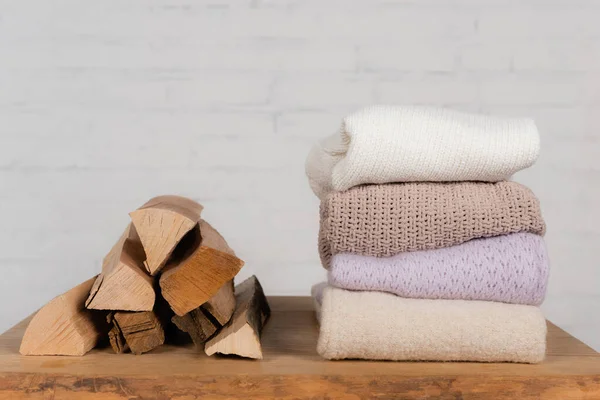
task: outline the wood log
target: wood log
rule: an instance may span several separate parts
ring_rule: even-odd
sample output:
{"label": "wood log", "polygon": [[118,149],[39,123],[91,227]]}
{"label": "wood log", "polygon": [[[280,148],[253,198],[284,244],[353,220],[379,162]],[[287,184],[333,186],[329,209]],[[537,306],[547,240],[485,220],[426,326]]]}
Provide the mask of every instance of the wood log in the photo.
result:
{"label": "wood log", "polygon": [[170,304],[171,308],[177,315],[182,316],[199,307],[211,299],[226,283],[234,278],[244,264],[242,260],[236,257],[220,234],[205,221],[201,221],[198,228],[200,237],[199,246],[187,254],[181,257],[174,255],[162,272],[159,283],[163,297]]}
{"label": "wood log", "polygon": [[183,316],[174,315],[172,318],[172,322],[182,331],[188,333],[195,345],[199,348],[203,348],[204,343],[221,327],[201,306],[196,309],[191,311]]}
{"label": "wood log", "polygon": [[243,265],[243,261],[236,257],[208,247],[200,246],[188,257],[179,263],[171,266],[166,267],[160,279],[160,284],[162,295],[177,315],[182,316],[207,302],[223,285],[237,274]]}
{"label": "wood log", "polygon": [[216,353],[236,355],[243,357],[257,359],[262,359],[262,350],[260,341],[260,337],[263,327],[270,315],[270,309],[262,288],[258,280],[254,275],[235,287],[237,305],[234,313],[230,321],[214,336],[205,344],[205,353],[210,356]]}
{"label": "wood log", "polygon": [[96,279],[86,302],[86,307],[90,309],[107,310],[152,311],[155,301],[154,279],[144,271],[143,262],[145,255],[136,231],[132,224],[129,224],[119,241],[115,244],[103,261],[102,273]]}
{"label": "wood log", "polygon": [[95,277],[85,282],[56,297],[41,308],[32,319],[26,330],[21,343],[20,350],[21,355],[68,355],[81,356],[91,350],[106,333],[108,329],[105,319],[105,313],[87,310],[85,306],[85,301],[94,282]]}
{"label": "wood log", "polygon": [[199,227],[201,243],[204,246],[212,248],[231,255],[235,255],[235,253],[229,246],[226,241],[220,233],[207,222],[204,220],[199,221]]}
{"label": "wood log", "polygon": [[112,326],[109,332],[108,331],[109,342],[115,353],[120,354],[125,353],[129,348],[121,331],[118,326],[114,322],[111,314],[109,314],[107,320]]}
{"label": "wood log", "polygon": [[207,312],[222,326],[229,322],[236,308],[236,300],[233,281],[233,279],[221,287],[216,294],[205,303],[201,307]]}
{"label": "wood log", "polygon": [[116,312],[109,314],[108,320],[113,326],[109,334],[110,343],[116,353],[122,353],[129,349],[135,354],[141,354],[150,351],[163,344],[165,340],[164,330],[160,319],[154,311],[145,311],[143,312]]}
{"label": "wood log", "polygon": [[225,284],[211,299],[201,306],[191,311],[183,316],[173,315],[172,322],[181,330],[188,333],[197,347],[203,347],[203,344],[219,329],[230,320],[235,308],[235,298],[233,284],[233,280]]}
{"label": "wood log", "polygon": [[131,219],[139,235],[146,253],[145,268],[151,275],[155,275],[164,267],[173,251],[184,236],[188,232],[198,224],[203,207],[193,200],[178,196],[167,195],[153,198],[136,210],[130,213]]}

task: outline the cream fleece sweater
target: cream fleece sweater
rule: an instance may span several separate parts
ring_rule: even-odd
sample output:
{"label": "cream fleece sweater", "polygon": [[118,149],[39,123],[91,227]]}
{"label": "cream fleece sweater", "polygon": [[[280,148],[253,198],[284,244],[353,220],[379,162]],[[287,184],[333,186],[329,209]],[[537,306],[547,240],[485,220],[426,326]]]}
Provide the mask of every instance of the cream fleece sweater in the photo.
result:
{"label": "cream fleece sweater", "polygon": [[309,153],[306,163],[306,171],[311,187],[317,196],[323,200],[330,191],[342,191],[361,184],[376,184],[396,182],[425,181],[498,181],[507,179],[516,172],[532,165],[537,160],[540,144],[539,135],[534,122],[529,119],[513,119],[469,114],[451,110],[426,107],[370,106],[345,117],[339,132],[317,143]]}
{"label": "cream fleece sweater", "polygon": [[481,301],[409,299],[382,292],[354,292],[317,284],[313,289],[316,305],[321,327],[317,350],[322,357],[329,359],[343,359],[350,358],[384,360],[472,361],[537,363],[543,361],[546,344],[546,322],[539,308],[531,306]]}

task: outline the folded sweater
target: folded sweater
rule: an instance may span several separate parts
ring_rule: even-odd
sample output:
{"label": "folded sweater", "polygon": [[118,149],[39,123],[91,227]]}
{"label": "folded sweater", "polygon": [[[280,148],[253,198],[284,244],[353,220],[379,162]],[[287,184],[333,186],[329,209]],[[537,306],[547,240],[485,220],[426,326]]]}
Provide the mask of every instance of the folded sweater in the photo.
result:
{"label": "folded sweater", "polygon": [[549,272],[549,264],[544,240],[541,236],[529,233],[516,233],[496,237],[477,239],[458,245],[446,248],[402,253],[389,257],[373,257],[347,253],[336,254],[332,258],[329,273],[329,284],[340,288],[354,290],[382,291],[408,298],[480,300],[532,305],[541,305],[546,292]]}
{"label": "folded sweater", "polygon": [[311,186],[316,195],[322,199],[331,191],[343,191],[360,184],[420,181],[498,181],[507,179],[516,172],[532,165],[538,157],[540,145],[539,135],[534,122],[528,119],[504,118],[470,114],[452,110],[426,107],[370,106],[345,117],[339,132],[317,143],[311,150],[306,161],[306,172]]}
{"label": "folded sweater", "polygon": [[323,265],[327,268],[333,254],[344,252],[380,257],[388,257],[402,252],[440,248],[459,244],[472,239],[519,232],[544,233],[545,227],[538,200],[528,188],[517,183],[504,181],[496,183],[472,182],[446,183],[413,183],[359,186],[344,192],[331,193],[321,204],[319,240],[319,249]]}
{"label": "folded sweater", "polygon": [[[325,286],[320,306],[320,333],[316,350],[323,357],[329,359],[344,359],[349,358],[382,360],[469,361],[538,363],[544,359],[546,344],[546,322],[539,308],[532,306],[479,301],[408,299],[381,292],[354,292]],[[320,287],[316,287],[313,294],[318,297]]]}

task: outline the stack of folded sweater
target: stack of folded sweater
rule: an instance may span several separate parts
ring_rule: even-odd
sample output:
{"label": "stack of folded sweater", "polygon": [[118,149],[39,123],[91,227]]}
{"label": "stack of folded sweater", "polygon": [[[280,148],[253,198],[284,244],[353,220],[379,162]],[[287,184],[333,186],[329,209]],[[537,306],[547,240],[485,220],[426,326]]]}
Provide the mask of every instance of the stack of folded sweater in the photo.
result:
{"label": "stack of folded sweater", "polygon": [[345,117],[340,132],[315,145],[308,156],[306,170],[313,190],[321,200],[319,250],[323,266],[328,269],[328,283],[313,287],[321,328],[317,351],[327,359],[440,360],[540,362],[545,354],[546,322],[539,308],[546,291],[549,266],[543,238],[545,227],[538,200],[529,189],[517,183],[506,181],[512,174],[533,164],[539,154],[539,137],[534,121],[472,115],[449,110],[420,107],[396,107],[374,106]]}

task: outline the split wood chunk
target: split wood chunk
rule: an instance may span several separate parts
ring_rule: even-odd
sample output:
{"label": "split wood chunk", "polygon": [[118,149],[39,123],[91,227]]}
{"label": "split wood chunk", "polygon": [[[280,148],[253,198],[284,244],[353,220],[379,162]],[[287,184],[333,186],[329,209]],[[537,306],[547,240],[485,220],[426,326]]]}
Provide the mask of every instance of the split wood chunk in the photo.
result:
{"label": "split wood chunk", "polygon": [[262,350],[260,340],[260,335],[264,325],[270,315],[270,309],[262,288],[256,276],[252,276],[235,287],[237,305],[234,313],[229,323],[224,326],[217,334],[206,343],[205,348],[205,353],[210,356],[216,353],[237,355],[243,357],[257,359],[262,359]]}
{"label": "split wood chunk", "polygon": [[207,312],[222,326],[229,322],[236,308],[236,300],[233,281],[233,279],[221,287],[216,294],[205,303],[201,307]]}
{"label": "split wood chunk", "polygon": [[113,325],[108,334],[110,344],[113,349],[117,354],[121,354],[126,352],[129,348],[122,333],[119,328],[114,322],[110,313],[107,319],[109,323]]}
{"label": "split wood chunk", "polygon": [[145,273],[142,263],[145,256],[135,229],[132,224],[129,224],[122,236],[104,259],[102,272],[96,279],[86,302],[86,307],[90,309],[106,310],[151,311],[155,302],[154,279]]}
{"label": "split wood chunk", "polygon": [[174,257],[164,269],[159,281],[163,297],[170,304],[171,308],[177,315],[182,316],[199,307],[211,299],[226,283],[234,278],[244,264],[242,260],[236,257],[220,234],[205,221],[201,221],[199,225],[200,235],[200,245],[184,257]]}
{"label": "split wood chunk", "polygon": [[202,348],[204,343],[221,327],[219,323],[211,318],[209,314],[201,307],[191,311],[183,316],[174,315],[171,320],[181,331],[188,333],[194,343],[197,347]]}
{"label": "split wood chunk", "polygon": [[207,222],[204,220],[199,221],[199,226],[201,241],[201,245],[208,247],[218,250],[231,255],[235,255],[235,253],[229,246],[221,234]]}
{"label": "split wood chunk", "polygon": [[109,315],[108,321],[114,325],[109,333],[110,343],[116,353],[122,353],[129,349],[135,354],[141,354],[150,351],[163,344],[165,340],[165,336],[163,326],[155,312],[151,311],[143,312],[116,312]]}
{"label": "split wood chunk", "polygon": [[171,308],[177,315],[182,316],[207,302],[228,281],[234,278],[244,264],[242,260],[229,254],[204,246],[200,246],[189,256],[177,264],[167,266],[161,276],[160,281],[161,292],[166,301],[170,304]]}
{"label": "split wood chunk", "polygon": [[193,200],[178,196],[166,195],[153,198],[136,210],[129,214],[139,235],[146,253],[145,268],[152,275],[156,275],[165,265],[173,251],[184,236],[188,232],[198,224],[203,207]]}
{"label": "split wood chunk", "polygon": [[103,313],[85,309],[85,301],[94,282],[95,277],[85,282],[56,297],[41,308],[33,318],[26,330],[21,343],[20,350],[21,355],[67,355],[80,356],[85,354],[95,346],[100,338],[104,336],[108,329]]}
{"label": "split wood chunk", "polygon": [[227,283],[208,301],[197,309],[191,311],[183,316],[173,316],[172,321],[179,329],[189,334],[195,344],[199,347],[219,329],[230,320],[235,308],[235,298],[232,280]]}
{"label": "split wood chunk", "polygon": [[207,247],[235,256],[235,252],[230,248],[225,240],[216,229],[213,228],[209,223],[204,220],[200,220],[180,241],[179,243],[173,251],[170,257],[167,265],[179,264],[183,260],[188,257],[201,245]]}

